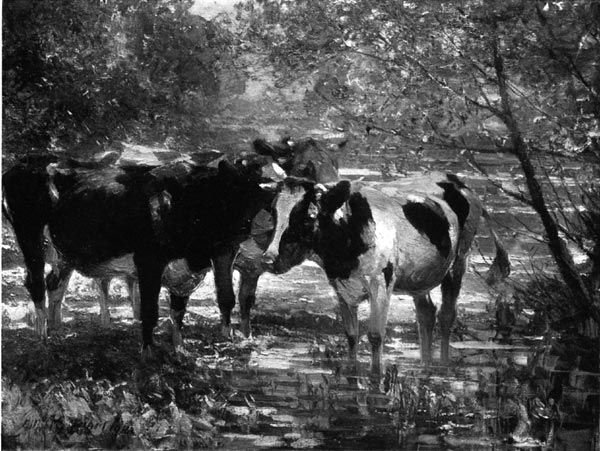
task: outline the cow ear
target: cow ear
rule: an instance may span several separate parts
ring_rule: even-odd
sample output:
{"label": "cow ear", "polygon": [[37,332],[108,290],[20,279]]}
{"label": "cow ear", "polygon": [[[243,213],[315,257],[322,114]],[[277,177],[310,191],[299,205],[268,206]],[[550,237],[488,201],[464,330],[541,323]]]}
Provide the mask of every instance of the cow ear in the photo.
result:
{"label": "cow ear", "polygon": [[273,156],[273,155],[275,151],[273,146],[268,142],[262,139],[258,138],[253,141],[253,147],[254,151],[260,155]]}
{"label": "cow ear", "polygon": [[348,138],[344,138],[343,140],[337,143],[337,146],[338,150],[344,149],[346,146],[348,142]]}
{"label": "cow ear", "polygon": [[272,163],[261,166],[261,175],[263,179],[280,182],[284,180],[287,175],[283,168],[273,161]]}
{"label": "cow ear", "polygon": [[240,174],[237,168],[227,160],[221,160],[218,165],[218,171],[219,175],[231,176],[235,176],[239,177]]}
{"label": "cow ear", "polygon": [[302,170],[302,177],[304,177],[313,180],[317,180],[317,170],[313,162],[312,161],[308,161],[306,165]]}
{"label": "cow ear", "polygon": [[321,202],[321,208],[324,213],[333,213],[343,205],[349,199],[350,195],[350,181],[344,180],[339,182],[322,195]]}
{"label": "cow ear", "polygon": [[345,148],[348,142],[348,138],[344,138],[342,141],[335,143],[329,144],[327,147],[328,150],[334,152],[341,150]]}
{"label": "cow ear", "polygon": [[261,155],[270,156],[274,158],[283,158],[287,157],[292,154],[292,150],[287,143],[274,145],[260,138],[253,141],[253,148],[255,152]]}
{"label": "cow ear", "polygon": [[54,178],[58,170],[58,163],[51,163],[46,167],[46,171],[49,176],[47,184],[48,189],[50,198],[54,204],[59,201],[59,193],[57,188],[54,182]]}

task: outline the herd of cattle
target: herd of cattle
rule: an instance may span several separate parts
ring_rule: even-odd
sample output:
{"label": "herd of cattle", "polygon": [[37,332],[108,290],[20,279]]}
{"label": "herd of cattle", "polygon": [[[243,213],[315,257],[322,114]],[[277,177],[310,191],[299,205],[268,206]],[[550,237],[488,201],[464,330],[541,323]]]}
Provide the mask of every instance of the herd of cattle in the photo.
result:
{"label": "herd of cattle", "polygon": [[[97,279],[101,288],[101,319],[108,321],[106,302],[111,277],[127,277],[136,315],[141,319],[143,356],[151,355],[153,330],[158,320],[158,297],[162,285],[169,290],[174,346],[183,344],[180,330],[188,299],[208,269],[213,269],[222,333],[229,336],[235,297],[232,278],[234,268],[240,272],[239,300],[242,332],[248,337],[258,278],[265,270],[281,274],[310,257],[320,264],[338,296],[351,359],[355,361],[359,334],[357,312],[358,302],[369,299],[371,311],[367,335],[372,347],[372,373],[380,374],[383,343],[391,294],[396,290],[414,296],[423,362],[432,361],[432,340],[436,309],[428,293],[441,284],[442,303],[438,316],[442,338],[441,359],[445,365],[449,360],[449,340],[467,257],[481,217],[487,215],[476,197],[456,176],[436,173],[381,184],[340,180],[336,152],[309,138],[294,142],[286,138],[279,142],[253,141],[254,151],[230,164],[226,159],[207,164],[182,159],[156,166],[68,160],[49,156],[23,159],[3,174],[3,214],[11,224],[24,257],[27,287],[36,308],[35,330],[42,336],[60,325],[62,300],[73,270]],[[490,284],[509,274],[509,260],[492,230],[497,252],[487,277]],[[52,271],[45,277],[45,263],[51,263]]]}

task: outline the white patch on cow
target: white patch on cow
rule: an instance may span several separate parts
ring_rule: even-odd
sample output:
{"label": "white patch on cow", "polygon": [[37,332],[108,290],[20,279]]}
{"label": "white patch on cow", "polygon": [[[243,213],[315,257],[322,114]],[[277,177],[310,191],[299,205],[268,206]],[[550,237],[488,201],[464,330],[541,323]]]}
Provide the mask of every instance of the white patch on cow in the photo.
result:
{"label": "white patch on cow", "polygon": [[278,186],[278,182],[271,182],[269,183],[260,183],[259,185],[261,189],[268,191],[274,191],[276,190]]}
{"label": "white patch on cow", "polygon": [[284,180],[287,175],[281,166],[275,162],[270,163],[272,164],[268,164],[262,167],[262,177],[272,180],[276,181],[280,181]]}
{"label": "white patch on cow", "polygon": [[407,201],[410,202],[418,203],[422,203],[426,200],[425,199],[424,197],[413,194],[410,194],[406,196]]}
{"label": "white patch on cow", "polygon": [[277,196],[275,200],[276,221],[274,234],[271,242],[268,248],[265,252],[266,255],[276,258],[279,254],[279,247],[283,234],[288,227],[291,213],[293,209],[302,199],[306,193],[306,190],[300,186],[291,188],[285,185]]}
{"label": "white patch on cow", "polygon": [[355,306],[368,298],[368,289],[367,291],[368,280],[363,277],[351,277],[347,279],[335,279],[331,281],[336,293],[350,306]]}
{"label": "white patch on cow", "polygon": [[336,222],[334,223],[339,223],[341,219],[343,219],[345,215],[346,209],[344,204],[343,206],[336,210],[333,214],[333,220]]}
{"label": "white patch on cow", "polygon": [[282,181],[287,175],[284,169],[278,164],[274,162],[273,161],[272,167],[275,173],[279,176]]}

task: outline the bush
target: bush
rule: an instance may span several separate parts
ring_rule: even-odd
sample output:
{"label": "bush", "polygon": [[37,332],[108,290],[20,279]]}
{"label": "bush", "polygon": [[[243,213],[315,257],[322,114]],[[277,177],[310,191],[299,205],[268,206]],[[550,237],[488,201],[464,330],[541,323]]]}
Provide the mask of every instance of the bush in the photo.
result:
{"label": "bush", "polygon": [[227,49],[228,35],[200,17],[189,14],[190,0],[111,0],[100,2],[77,0],[51,0],[43,2],[24,2],[20,0],[7,0],[3,5],[3,152],[23,153],[33,148],[54,150],[101,147],[115,140],[143,137],[147,140],[162,142],[170,137],[177,143],[192,129],[197,127],[197,116],[206,113],[206,103],[200,100],[218,94],[217,74],[219,54]]}

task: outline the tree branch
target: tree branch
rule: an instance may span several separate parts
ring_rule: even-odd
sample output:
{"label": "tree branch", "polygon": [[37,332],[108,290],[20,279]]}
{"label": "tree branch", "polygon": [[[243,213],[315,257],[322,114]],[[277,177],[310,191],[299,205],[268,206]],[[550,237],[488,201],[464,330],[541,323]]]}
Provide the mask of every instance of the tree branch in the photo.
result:
{"label": "tree branch", "polygon": [[515,153],[521,164],[532,201],[532,206],[540,217],[548,238],[548,244],[563,279],[574,295],[573,300],[577,307],[585,311],[589,311],[596,322],[600,322],[600,310],[594,301],[592,295],[587,288],[576,269],[571,255],[559,234],[559,228],[548,210],[542,189],[537,179],[534,167],[530,159],[527,146],[523,139],[518,125],[512,113],[503,61],[495,29],[491,41],[494,65],[497,77],[503,113],[500,118],[504,121],[509,131]]}

